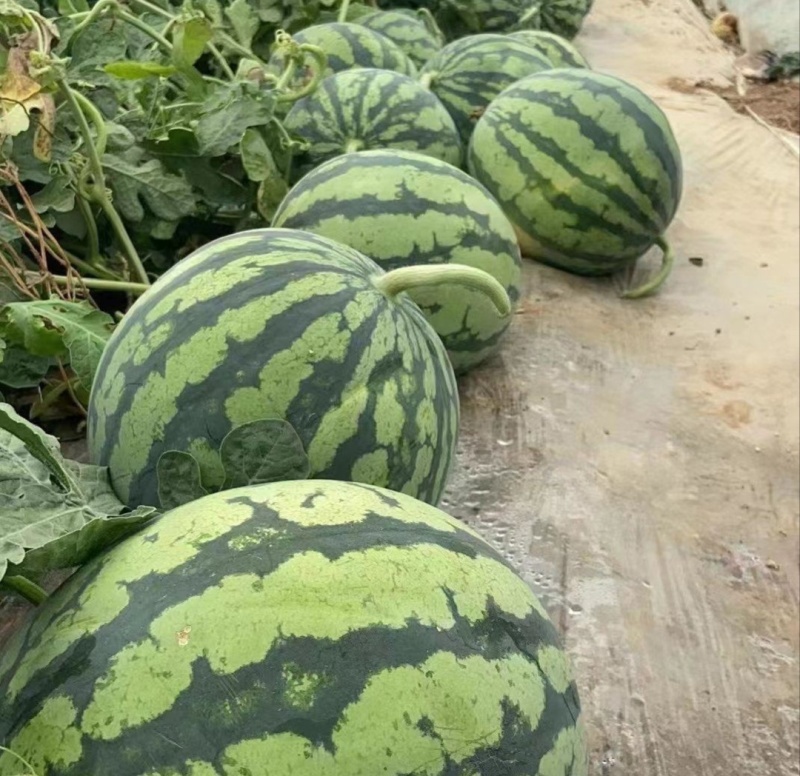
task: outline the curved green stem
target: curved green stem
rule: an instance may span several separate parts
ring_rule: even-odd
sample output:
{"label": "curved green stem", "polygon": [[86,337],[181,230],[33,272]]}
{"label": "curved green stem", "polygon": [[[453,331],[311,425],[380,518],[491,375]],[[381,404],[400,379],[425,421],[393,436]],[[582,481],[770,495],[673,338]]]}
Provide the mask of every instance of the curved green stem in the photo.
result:
{"label": "curved green stem", "polygon": [[44,602],[48,597],[47,593],[40,586],[23,576],[16,575],[6,576],[0,581],[0,586],[8,589],[18,594],[33,604],[38,605]]}
{"label": "curved green stem", "polygon": [[[302,44],[299,51],[309,54],[313,62],[313,75],[309,82],[304,87],[297,91],[276,96],[277,102],[295,102],[305,96],[315,91],[319,83],[322,79],[327,65],[327,57],[324,51],[319,47],[309,44]],[[280,86],[283,76],[276,86],[276,89]]]}
{"label": "curved green stem", "polygon": [[137,17],[123,10],[115,4],[114,11],[119,18],[125,21],[143,32],[156,42],[168,54],[172,52],[174,46],[170,42],[148,24]]}
{"label": "curved green stem", "polygon": [[342,0],[337,20],[339,23],[343,23],[347,21],[347,16],[350,4],[350,0]]}
{"label": "curved green stem", "polygon": [[109,7],[116,4],[116,0],[99,0],[96,4],[83,18],[76,26],[73,31],[72,38],[74,41],[75,36],[92,23]]}
{"label": "curved green stem", "polygon": [[483,293],[488,297],[503,318],[511,313],[511,303],[505,288],[490,274],[477,268],[453,263],[402,267],[373,278],[375,286],[390,298],[400,293],[419,287],[428,287],[438,285],[462,285]]}
{"label": "curved green stem", "polygon": [[[88,289],[125,292],[140,295],[147,291],[150,286],[140,283],[115,280],[82,278],[79,282],[64,276],[54,275],[49,275],[48,279],[58,286],[77,285],[81,284]],[[28,273],[29,278],[34,279],[40,276],[36,273]]]}
{"label": "curved green stem", "polygon": [[[132,267],[142,282],[149,285],[149,279],[140,258],[120,217],[109,200],[105,188],[105,179],[99,152],[100,148],[104,151],[107,138],[107,131],[104,119],[95,106],[87,99],[75,91],[67,83],[63,78],[59,80],[59,85],[79,125],[94,179],[94,184],[91,188],[92,199],[99,205],[110,222]],[[87,118],[88,114],[97,129],[98,135],[96,145],[93,140]]]}
{"label": "curved green stem", "polygon": [[210,52],[227,78],[233,81],[236,77],[234,71],[233,71],[225,58],[219,50],[214,44],[209,42],[207,46]]}
{"label": "curved green stem", "polygon": [[435,80],[436,74],[432,72],[422,74],[419,78],[419,82],[422,87],[426,89],[430,89],[433,82]]}
{"label": "curved green stem", "polygon": [[99,263],[101,256],[99,242],[99,234],[96,221],[89,204],[81,195],[80,191],[77,191],[76,203],[86,226],[87,230],[88,252],[88,263],[92,265]]}
{"label": "curved green stem", "polygon": [[658,272],[647,282],[633,289],[628,290],[621,293],[621,297],[632,299],[641,298],[653,294],[659,289],[671,272],[674,262],[674,255],[671,246],[663,237],[659,237],[655,242],[663,252],[662,263]]}
{"label": "curved green stem", "polygon": [[365,143],[359,139],[355,138],[349,140],[345,145],[344,149],[344,153],[351,153],[356,152],[362,149]]}

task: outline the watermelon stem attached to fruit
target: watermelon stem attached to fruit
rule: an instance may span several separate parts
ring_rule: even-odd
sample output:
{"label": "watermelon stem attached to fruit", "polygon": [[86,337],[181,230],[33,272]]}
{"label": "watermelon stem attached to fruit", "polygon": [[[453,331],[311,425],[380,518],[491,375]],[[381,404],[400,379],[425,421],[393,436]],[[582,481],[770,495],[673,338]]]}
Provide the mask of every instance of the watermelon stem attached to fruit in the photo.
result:
{"label": "watermelon stem attached to fruit", "polygon": [[633,289],[627,290],[621,294],[622,297],[631,299],[640,298],[650,295],[656,292],[664,282],[669,275],[672,269],[674,261],[674,255],[671,247],[665,239],[658,237],[655,243],[662,250],[663,254],[661,267],[654,277],[647,282]]}
{"label": "watermelon stem attached to fruit", "polygon": [[20,575],[9,575],[0,580],[0,588],[5,588],[18,594],[34,605],[38,605],[44,602],[48,597],[46,591],[37,584],[25,577]]}
{"label": "watermelon stem attached to fruit", "polygon": [[428,287],[438,285],[462,285],[476,290],[486,295],[494,305],[500,315],[504,317],[511,313],[511,302],[503,285],[487,272],[477,268],[453,263],[454,264],[434,264],[423,266],[410,266],[394,269],[374,279],[376,287],[389,297],[393,297],[400,293],[419,287]]}

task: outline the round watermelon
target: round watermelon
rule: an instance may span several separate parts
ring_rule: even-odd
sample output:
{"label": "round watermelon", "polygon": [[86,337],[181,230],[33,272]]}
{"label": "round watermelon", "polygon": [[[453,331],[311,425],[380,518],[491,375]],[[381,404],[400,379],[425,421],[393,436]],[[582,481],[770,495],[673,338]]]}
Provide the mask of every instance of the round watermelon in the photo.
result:
{"label": "round watermelon", "polygon": [[[289,192],[274,215],[273,226],[311,231],[348,245],[369,256],[387,271],[406,266],[446,263],[469,266],[486,271],[504,287],[513,306],[520,297],[520,255],[514,230],[494,198],[470,176],[450,164],[415,153],[395,150],[376,150],[341,157],[322,165],[299,181]],[[427,286],[408,291],[443,341],[456,373],[465,372],[495,352],[511,320],[511,313],[500,314],[482,286],[472,287],[456,283],[443,286]]]}
{"label": "round watermelon", "polygon": [[476,121],[489,104],[504,88],[527,75],[552,68],[552,63],[543,55],[525,43],[504,35],[480,34],[459,39],[448,44],[431,59],[421,71],[421,82],[433,91],[451,114],[464,142],[468,142]]}
{"label": "round watermelon", "polygon": [[[398,45],[414,63],[418,67],[422,67],[442,46],[441,34],[438,30],[434,32],[421,16],[413,11],[403,9],[399,10],[378,11],[361,16],[357,19],[357,23],[382,34]],[[436,27],[431,18],[430,24]]]}
{"label": "round watermelon", "polygon": [[[330,22],[310,26],[296,33],[292,37],[297,44],[313,45],[321,49],[325,54],[327,59],[326,75],[356,67],[374,68],[397,71],[411,76],[417,76],[417,68],[399,46],[385,36],[359,24],[348,22]],[[283,71],[286,66],[285,55],[279,47],[271,56],[267,66],[275,73]]]}
{"label": "round watermelon", "polygon": [[554,68],[589,68],[589,63],[572,43],[559,35],[541,30],[522,30],[509,33],[509,37],[527,44],[534,48],[550,60]]}
{"label": "round watermelon", "polygon": [[323,79],[316,91],[294,104],[284,121],[285,128],[305,141],[307,148],[293,159],[293,171],[296,180],[324,161],[344,153],[379,148],[396,148],[416,151],[461,166],[464,149],[452,118],[436,96],[410,77],[390,71],[365,68],[340,72]]}
{"label": "round watermelon", "polygon": [[160,456],[167,451],[187,452],[197,460],[205,489],[224,487],[219,451],[227,434],[241,425],[265,419],[289,421],[308,454],[310,477],[365,482],[408,493],[436,504],[444,488],[454,452],[458,427],[458,400],[455,379],[444,348],[419,309],[403,292],[415,277],[386,275],[374,262],[353,249],[312,233],[280,229],[259,229],[232,234],[205,245],[167,271],[134,304],[109,339],[96,372],[88,410],[88,445],[92,462],[109,467],[112,484],[122,502],[159,506],[157,467]]}
{"label": "round watermelon", "polygon": [[645,295],[657,289],[670,271],[672,255],[662,237],[678,209],[682,188],[682,163],[678,146],[666,116],[649,97],[629,83],[612,76],[581,69],[560,69],[533,75],[509,87],[495,99],[476,126],[469,150],[469,169],[499,201],[518,233],[523,255],[575,273],[590,275],[610,274],[632,264],[656,243],[665,251],[662,270],[649,282],[624,294],[631,297]]}
{"label": "round watermelon", "polygon": [[38,776],[266,775],[285,776],[510,776],[587,776],[586,750],[579,699],[569,659],[545,610],[513,568],[474,532],[441,511],[406,496],[374,487],[331,481],[293,481],[225,491],[179,507],[84,566],[55,593],[14,637],[0,658],[0,739],[10,751],[0,752],[0,776],[20,776],[22,758]]}
{"label": "round watermelon", "polygon": [[541,0],[541,7],[538,24],[535,26],[542,30],[554,33],[571,41],[579,32],[586,17],[592,8],[593,0]]}

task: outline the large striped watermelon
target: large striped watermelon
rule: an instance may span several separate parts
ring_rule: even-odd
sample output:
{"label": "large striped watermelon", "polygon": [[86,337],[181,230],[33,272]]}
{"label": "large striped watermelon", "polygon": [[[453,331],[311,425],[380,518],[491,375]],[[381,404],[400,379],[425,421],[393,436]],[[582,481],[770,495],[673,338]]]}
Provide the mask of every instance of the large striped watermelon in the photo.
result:
{"label": "large striped watermelon", "polygon": [[180,507],[85,566],[52,596],[14,638],[0,658],[0,739],[15,754],[0,752],[0,776],[178,776],[515,776],[586,776],[587,766],[579,699],[570,664],[546,611],[513,569],[470,529],[435,508],[391,491],[348,483],[296,481],[225,491]]}
{"label": "large striped watermelon", "polygon": [[571,42],[559,35],[541,30],[522,30],[509,33],[510,37],[528,44],[549,59],[555,68],[564,68],[569,67],[588,68],[589,64],[585,58]]}
{"label": "large striped watermelon", "polygon": [[[435,29],[435,23],[430,15],[430,26],[415,12],[405,9],[400,10],[378,11],[360,16],[357,20],[358,23],[384,35],[398,45],[407,55],[417,67],[422,67],[442,46],[443,42],[441,32]],[[429,27],[434,26],[434,31]]]}
{"label": "large striped watermelon", "polygon": [[[396,71],[412,76],[417,76],[417,68],[399,46],[385,36],[357,23],[345,22],[330,22],[310,26],[296,33],[292,37],[296,43],[316,46],[325,53],[327,60],[326,75],[356,67],[376,68]],[[270,58],[268,65],[273,72],[282,72],[286,68],[285,54],[279,46]]]}
{"label": "large striped watermelon", "polygon": [[543,30],[551,32],[571,40],[577,35],[581,28],[585,18],[589,13],[593,4],[593,0],[541,0],[541,7],[538,27]]}
{"label": "large striped watermelon", "polygon": [[129,504],[159,505],[155,471],[161,454],[174,449],[195,456],[206,488],[222,487],[224,481],[218,451],[228,432],[243,424],[267,418],[285,419],[295,428],[309,457],[310,477],[359,481],[384,486],[436,504],[442,492],[453,456],[458,426],[458,401],[455,380],[444,348],[416,305],[399,292],[414,284],[414,272],[388,276],[372,261],[348,247],[310,233],[276,229],[261,229],[229,235],[207,244],[168,270],[131,308],[109,340],[98,367],[89,404],[88,441],[92,461],[109,467],[113,486],[121,500]]}
{"label": "large striped watermelon", "polygon": [[[520,256],[514,230],[494,198],[469,175],[446,163],[416,153],[394,150],[381,150],[348,155],[321,165],[292,188],[277,210],[272,225],[311,231],[349,245],[375,260],[384,269],[443,262],[467,265],[487,271],[505,287],[512,304],[520,297]],[[478,364],[495,351],[512,318],[510,314],[501,315],[482,289],[455,285],[417,288],[408,293],[423,310],[429,322],[441,337],[457,374]]]}
{"label": "large striped watermelon", "polygon": [[316,91],[295,103],[284,121],[284,127],[307,142],[307,148],[294,159],[293,169],[297,179],[324,161],[346,152],[388,147],[416,151],[460,166],[463,158],[462,143],[451,116],[436,96],[412,78],[392,71],[365,68],[340,72],[323,79]]}
{"label": "large striped watermelon", "polygon": [[612,76],[581,69],[560,69],[533,75],[509,87],[495,99],[476,126],[469,151],[469,169],[495,195],[517,230],[523,255],[583,275],[605,275],[631,265],[657,242],[665,252],[661,271],[649,283],[624,295],[641,296],[656,290],[670,272],[672,255],[662,236],[677,211],[682,191],[682,168],[680,151],[666,116],[650,98],[629,83]]}
{"label": "large striped watermelon", "polygon": [[426,64],[420,75],[422,83],[430,88],[446,107],[453,118],[464,142],[468,141],[477,119],[493,99],[507,86],[527,75],[552,68],[552,63],[543,55],[525,43],[503,35],[482,34],[469,36],[449,43]]}

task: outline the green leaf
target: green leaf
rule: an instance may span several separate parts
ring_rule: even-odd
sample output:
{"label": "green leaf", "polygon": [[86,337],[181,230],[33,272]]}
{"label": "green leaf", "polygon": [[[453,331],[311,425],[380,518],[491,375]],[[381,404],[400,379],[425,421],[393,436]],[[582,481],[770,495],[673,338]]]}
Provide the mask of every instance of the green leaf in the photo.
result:
{"label": "green leaf", "polygon": [[300,439],[291,424],[281,419],[268,419],[249,422],[231,430],[223,440],[220,449],[220,455],[226,475],[224,489],[269,482],[299,479],[305,479],[309,473],[309,461]]}
{"label": "green leaf", "polygon": [[[56,439],[22,418],[8,404],[0,404],[0,580],[10,568],[15,575],[39,573],[58,568],[68,568],[85,562],[95,554],[152,519],[156,513],[152,507],[143,507],[129,513],[113,493],[105,468],[64,460]],[[53,476],[59,477],[56,483],[51,480]]]}
{"label": "green leaf", "polygon": [[252,6],[250,0],[234,0],[225,11],[225,13],[232,25],[238,40],[244,47],[250,48],[253,38],[261,23],[259,18]]}
{"label": "green leaf", "polygon": [[136,80],[157,77],[169,77],[177,72],[177,68],[172,65],[164,65],[157,62],[143,62],[128,60],[122,60],[105,64],[103,69],[108,74],[120,79],[129,80]]}
{"label": "green leaf", "polygon": [[257,193],[256,202],[257,208],[259,213],[266,221],[271,222],[280,204],[288,192],[289,188],[287,183],[282,177],[272,176],[260,182]]}
{"label": "green leaf", "polygon": [[107,181],[114,195],[114,204],[124,219],[135,222],[141,221],[145,213],[142,201],[156,217],[167,221],[176,221],[194,213],[196,204],[195,196],[191,187],[183,177],[167,173],[160,162],[154,159],[135,165],[116,155],[104,154],[102,161],[107,174]]}
{"label": "green leaf", "polygon": [[172,450],[164,452],[159,458],[157,465],[157,473],[159,502],[164,510],[169,510],[202,497],[208,494],[202,484],[199,465],[192,455],[184,452]]}
{"label": "green leaf", "polygon": [[33,388],[39,385],[49,370],[55,363],[54,358],[33,355],[24,348],[12,343],[5,343],[0,339],[0,384],[15,389]]}
{"label": "green leaf", "polygon": [[203,113],[195,129],[200,154],[207,156],[218,156],[224,154],[241,140],[247,128],[267,124],[272,118],[274,106],[274,98],[264,91],[247,93],[247,84],[239,82],[234,84],[227,85],[216,91],[203,107]]}
{"label": "green leaf", "polygon": [[22,344],[32,354],[38,356],[62,356],[68,352],[70,365],[84,388],[88,392],[105,345],[114,327],[114,322],[111,316],[94,308],[87,302],[68,302],[56,299],[17,302],[8,304],[0,312],[0,329],[17,342]]}
{"label": "green leaf", "polygon": [[49,181],[42,190],[33,195],[31,199],[37,213],[44,213],[49,210],[53,210],[57,212],[71,212],[75,206],[75,191],[71,188],[69,179],[65,176],[56,176]]}
{"label": "green leaf", "polygon": [[173,48],[172,57],[176,66],[181,69],[189,68],[200,58],[206,45],[211,39],[213,35],[213,28],[206,18],[196,17],[187,20],[178,22],[173,29]]}
{"label": "green leaf", "polygon": [[240,144],[240,151],[242,163],[249,179],[256,182],[260,182],[271,176],[280,177],[275,161],[263,135],[256,129],[250,128],[245,131]]}

